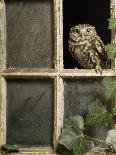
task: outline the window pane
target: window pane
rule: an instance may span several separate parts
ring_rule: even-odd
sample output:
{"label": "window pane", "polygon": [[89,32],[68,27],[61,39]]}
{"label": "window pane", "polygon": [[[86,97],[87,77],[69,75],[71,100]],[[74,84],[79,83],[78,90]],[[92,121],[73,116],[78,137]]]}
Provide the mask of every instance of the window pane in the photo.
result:
{"label": "window pane", "polygon": [[[97,98],[99,98],[104,105],[106,103],[106,99],[105,97],[103,85],[99,82],[101,81],[97,79],[87,78],[81,78],[77,80],[65,80],[64,83],[65,84],[64,89],[65,90],[64,93],[65,104],[64,115],[65,118],[72,116],[79,115],[83,116],[85,118],[86,115],[88,111],[88,105]],[[107,130],[109,127],[104,126],[106,127],[98,128],[100,129],[96,128],[90,127],[92,128],[85,128],[87,129],[86,131],[90,136],[100,138],[100,139],[105,138],[107,131]]]}
{"label": "window pane", "polygon": [[52,145],[52,141],[53,123],[53,97],[52,82],[49,80],[8,80],[7,83],[7,143],[13,144],[17,144],[23,146],[45,146]]}
{"label": "window pane", "polygon": [[6,18],[7,36],[6,34],[7,40],[7,68],[29,67],[34,68],[52,68],[53,66],[53,45],[52,40],[53,42],[53,36],[52,31],[53,33],[53,27],[52,22],[53,24],[52,6],[52,2],[49,0],[43,0],[45,1],[39,0],[16,0],[18,1],[12,0],[6,0]]}

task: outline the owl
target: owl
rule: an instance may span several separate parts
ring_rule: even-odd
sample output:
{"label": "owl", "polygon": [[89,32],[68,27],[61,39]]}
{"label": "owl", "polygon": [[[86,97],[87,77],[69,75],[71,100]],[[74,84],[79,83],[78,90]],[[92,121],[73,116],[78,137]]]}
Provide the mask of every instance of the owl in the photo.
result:
{"label": "owl", "polygon": [[87,69],[95,69],[96,73],[101,73],[102,75],[102,69],[105,65],[106,67],[107,59],[107,53],[104,44],[101,39],[97,34],[95,27],[88,24],[80,24],[75,26],[70,29],[69,38],[68,42],[69,46],[69,50],[71,54],[74,58],[82,67],[82,68]]}

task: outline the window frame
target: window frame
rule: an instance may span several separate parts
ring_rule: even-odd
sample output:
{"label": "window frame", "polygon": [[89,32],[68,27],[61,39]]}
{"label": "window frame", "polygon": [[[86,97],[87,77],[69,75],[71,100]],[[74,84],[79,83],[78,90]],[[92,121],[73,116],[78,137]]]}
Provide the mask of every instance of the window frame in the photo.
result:
{"label": "window frame", "polygon": [[[63,80],[66,79],[77,79],[80,77],[95,77],[116,76],[116,58],[112,63],[112,67],[111,69],[107,69],[103,71],[102,75],[98,74],[95,73],[94,69],[90,70],[79,69],[64,69],[63,66],[63,0],[51,0],[53,1],[54,25],[54,36],[55,34],[54,41],[54,69],[28,69],[30,68],[24,69],[6,69],[5,65],[6,63],[6,29],[5,4],[4,0],[1,0],[0,3],[0,54],[0,106],[0,145],[5,144],[6,140],[6,90],[7,88],[6,79],[13,78],[21,78],[25,79],[32,78],[49,78],[53,79],[54,83],[54,123],[53,144],[53,148],[49,147],[27,148],[21,149],[20,155],[27,154],[25,155],[31,154],[52,155],[56,155],[55,151],[57,147],[58,143],[57,143],[63,126],[64,104],[64,95],[63,97],[64,91]],[[111,3],[111,16],[116,19],[116,0],[112,0]],[[116,34],[114,30],[112,30],[112,43],[116,44]],[[94,153],[101,153],[97,150],[95,150]],[[92,155],[91,151],[88,155]],[[104,155],[106,154],[105,152]]]}

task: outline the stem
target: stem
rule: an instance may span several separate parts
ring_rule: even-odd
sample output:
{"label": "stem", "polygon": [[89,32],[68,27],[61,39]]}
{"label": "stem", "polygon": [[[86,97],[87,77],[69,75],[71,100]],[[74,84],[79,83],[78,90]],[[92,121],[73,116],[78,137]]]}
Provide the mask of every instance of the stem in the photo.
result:
{"label": "stem", "polygon": [[106,143],[105,141],[94,138],[90,137],[86,135],[84,136],[94,141],[96,141],[103,144],[109,145],[109,146],[113,144],[109,143]]}

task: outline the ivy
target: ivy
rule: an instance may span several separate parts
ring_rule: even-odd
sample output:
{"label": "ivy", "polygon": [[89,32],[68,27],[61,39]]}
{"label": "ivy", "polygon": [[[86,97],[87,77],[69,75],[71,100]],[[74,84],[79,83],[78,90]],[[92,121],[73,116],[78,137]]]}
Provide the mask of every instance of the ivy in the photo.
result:
{"label": "ivy", "polygon": [[85,121],[86,125],[92,126],[96,126],[99,127],[105,125],[107,125],[111,120],[112,116],[106,109],[99,100],[96,100],[96,101],[90,104],[88,108],[89,110],[89,112],[88,113]]}
{"label": "ivy", "polygon": [[16,153],[17,152],[18,154],[19,150],[19,149],[17,145],[6,144],[2,144],[4,145],[1,145],[0,149],[0,153],[4,155],[8,154],[9,152],[9,154],[12,153]]}
{"label": "ivy", "polygon": [[73,155],[81,155],[91,150],[92,146],[93,148],[93,143],[90,139],[83,135],[81,135],[77,137],[74,142],[73,149]]}
{"label": "ivy", "polygon": [[110,100],[111,98],[116,96],[116,77],[105,77],[102,81],[103,86],[104,84],[105,89],[105,93],[107,100]]}
{"label": "ivy", "polygon": [[108,18],[109,24],[109,29],[114,29],[112,30],[116,29],[116,18],[110,18],[109,20]]}
{"label": "ivy", "polygon": [[111,129],[113,130],[109,130],[107,136],[106,140],[104,141],[107,143],[108,143],[112,144],[109,149],[111,149],[114,153],[116,149],[116,129]]}
{"label": "ivy", "polygon": [[93,146],[93,141],[89,139],[89,138],[85,136],[83,132],[84,128],[84,121],[83,117],[82,117],[78,115],[79,116],[70,117],[67,119],[65,119],[64,126],[64,128],[60,137],[59,142],[60,144],[65,146],[68,150],[72,150],[73,154],[74,155],[82,155],[90,150]]}
{"label": "ivy", "polygon": [[113,115],[116,116],[116,107],[114,107],[113,110]]}
{"label": "ivy", "polygon": [[92,138],[87,135],[84,134],[84,128],[85,130],[84,126],[85,126],[84,122],[84,118],[82,116],[78,115],[76,116],[67,118],[66,120],[65,118],[64,124],[64,128],[60,136],[59,140],[59,144],[60,144],[64,146],[69,150],[73,152],[73,155],[83,155],[87,152],[91,150],[94,146],[94,142],[96,142],[104,144],[109,147],[109,146],[113,148],[114,148],[114,143],[111,143],[109,136],[108,134],[108,140],[104,141],[98,139]]}
{"label": "ivy", "polygon": [[106,46],[107,54],[109,59],[114,60],[114,59],[116,56],[116,45],[114,44],[107,44]]}

